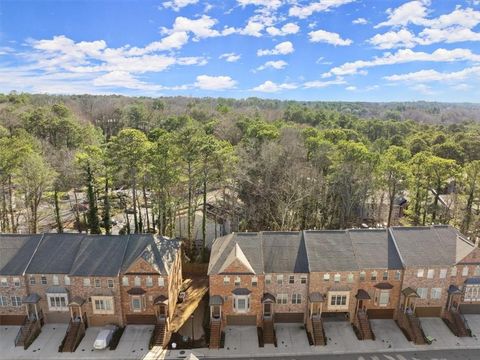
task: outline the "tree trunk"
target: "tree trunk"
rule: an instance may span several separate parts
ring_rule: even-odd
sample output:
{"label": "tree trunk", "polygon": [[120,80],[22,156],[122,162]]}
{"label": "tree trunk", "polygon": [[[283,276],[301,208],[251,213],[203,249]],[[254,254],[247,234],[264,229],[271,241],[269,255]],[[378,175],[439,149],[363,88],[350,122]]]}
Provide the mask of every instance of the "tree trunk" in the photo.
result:
{"label": "tree trunk", "polygon": [[78,199],[76,189],[75,187],[73,190],[75,202],[75,216],[77,224],[77,231],[80,233],[82,233],[82,229],[80,217]]}
{"label": "tree trunk", "polygon": [[206,212],[207,208],[207,187],[206,174],[204,174],[203,187],[203,209],[202,214],[203,212],[202,219],[202,261],[206,261],[205,257],[206,255],[206,224],[207,216]]}
{"label": "tree trunk", "polygon": [[55,213],[55,217],[57,225],[57,229],[58,233],[63,233],[63,226],[60,214],[59,201],[58,196],[58,192],[56,186],[54,189],[54,199]]}
{"label": "tree trunk", "polygon": [[143,194],[143,198],[145,210],[146,224],[146,232],[148,233],[150,230],[150,223],[149,218],[148,203],[147,196],[145,186],[142,187]]}
{"label": "tree trunk", "polygon": [[139,227],[137,215],[137,208],[136,179],[136,170],[135,168],[131,170],[133,170],[132,187],[132,195],[133,205],[134,225],[134,232],[137,233],[139,232]]}
{"label": "tree trunk", "polygon": [[13,233],[16,233],[17,231],[17,227],[15,218],[14,214],[13,203],[13,199],[12,182],[12,178],[10,174],[8,177],[8,183],[9,203],[9,211],[11,219],[11,229]]}
{"label": "tree trunk", "polygon": [[395,199],[396,187],[394,184],[389,195],[389,209],[388,214],[387,227],[390,227],[391,225],[391,220],[393,209],[394,201]]}
{"label": "tree trunk", "polygon": [[187,220],[187,236],[188,240],[190,243],[190,249],[193,254],[194,247],[194,243],[192,239],[191,219],[192,215],[192,191],[193,193],[192,174],[191,164],[189,161],[188,166],[188,199]]}
{"label": "tree trunk", "polygon": [[110,211],[109,190],[109,185],[108,176],[107,176],[105,181],[104,200],[104,205],[103,222],[106,234],[109,235],[111,234],[111,226]]}

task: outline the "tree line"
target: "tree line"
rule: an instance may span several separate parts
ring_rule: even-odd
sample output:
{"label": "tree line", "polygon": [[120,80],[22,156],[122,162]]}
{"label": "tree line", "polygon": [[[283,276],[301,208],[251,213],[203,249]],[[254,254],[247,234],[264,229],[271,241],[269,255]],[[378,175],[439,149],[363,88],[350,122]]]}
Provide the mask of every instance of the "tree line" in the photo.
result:
{"label": "tree line", "polygon": [[[406,225],[423,225],[433,223],[452,223],[468,235],[477,236],[480,218],[480,125],[474,122],[426,124],[393,115],[386,119],[368,118],[328,105],[313,107],[292,103],[278,109],[269,102],[246,111],[234,101],[219,99],[209,109],[193,98],[172,116],[171,102],[153,98],[36,96],[12,93],[0,97],[0,231],[16,233],[24,222],[31,233],[38,232],[39,210],[45,204],[51,204],[57,232],[66,231],[60,199],[73,190],[75,201],[72,211],[75,220],[73,230],[111,234],[113,213],[125,213],[126,224],[120,231],[127,233],[153,232],[169,236],[175,235],[175,220],[181,210],[187,209],[187,240],[192,240],[196,210],[203,210],[202,231],[205,240],[207,195],[210,190],[229,188],[236,194],[235,215],[239,220],[239,230],[264,230],[331,229],[361,226],[365,221],[364,210],[372,205],[385,204],[387,209],[385,225],[391,225],[395,201],[400,197],[408,198],[407,216],[400,221]],[[86,201],[84,213],[76,200],[79,193],[85,194]],[[447,193],[452,201],[446,205],[443,197]]]}

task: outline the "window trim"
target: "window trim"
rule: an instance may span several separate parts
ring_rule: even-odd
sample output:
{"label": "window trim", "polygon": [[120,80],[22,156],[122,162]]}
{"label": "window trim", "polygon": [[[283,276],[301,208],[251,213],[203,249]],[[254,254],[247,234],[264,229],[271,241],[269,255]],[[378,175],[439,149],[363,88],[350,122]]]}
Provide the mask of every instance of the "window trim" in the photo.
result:
{"label": "window trim", "polygon": [[[248,313],[250,310],[250,295],[234,295],[233,298],[233,306],[234,312],[239,313]],[[245,305],[245,308],[241,309],[239,309],[239,301],[244,301]]]}
{"label": "window trim", "polygon": [[[329,291],[328,294],[328,307],[329,309],[340,310],[344,310],[349,308],[350,296],[350,292],[348,291]],[[335,299],[335,303],[339,302],[337,301],[339,297],[341,305],[335,304],[332,305],[332,301],[334,297]],[[345,304],[341,304],[343,303],[343,298],[345,298]]]}
{"label": "window trim", "polygon": [[[48,307],[49,310],[52,311],[66,312],[69,311],[68,302],[69,304],[68,298],[68,294],[66,293],[47,293],[46,295]],[[65,300],[64,301],[64,305],[60,304],[62,303],[61,299]],[[55,299],[53,304],[52,299]]]}
{"label": "window trim", "polygon": [[[91,297],[92,305],[92,310],[93,314],[99,314],[110,315],[115,313],[113,296],[93,296]],[[103,304],[104,308],[105,309],[98,309],[97,306],[97,302]],[[109,310],[107,305],[105,304],[110,304],[109,308]]]}

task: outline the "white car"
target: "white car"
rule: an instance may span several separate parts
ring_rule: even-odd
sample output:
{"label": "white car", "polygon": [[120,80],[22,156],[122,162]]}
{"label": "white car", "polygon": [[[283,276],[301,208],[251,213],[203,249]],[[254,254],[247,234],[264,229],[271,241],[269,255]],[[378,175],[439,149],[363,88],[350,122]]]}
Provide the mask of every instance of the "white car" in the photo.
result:
{"label": "white car", "polygon": [[116,326],[108,326],[106,327],[100,331],[95,340],[93,347],[97,350],[102,350],[107,348],[111,340],[116,329]]}

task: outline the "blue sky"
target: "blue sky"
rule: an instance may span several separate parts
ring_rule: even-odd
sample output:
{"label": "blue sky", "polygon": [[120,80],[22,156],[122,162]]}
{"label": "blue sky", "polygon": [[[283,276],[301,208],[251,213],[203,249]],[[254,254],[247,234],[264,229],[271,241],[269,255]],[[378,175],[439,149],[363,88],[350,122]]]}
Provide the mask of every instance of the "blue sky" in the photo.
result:
{"label": "blue sky", "polygon": [[183,95],[243,98],[253,96],[271,98],[305,100],[385,101],[427,100],[459,102],[479,102],[480,95],[480,0],[416,0],[412,1],[344,0],[238,0],[86,1],[45,1],[1,0],[0,5],[0,92],[8,92],[12,90],[40,93],[76,94],[80,93],[161,96]]}

